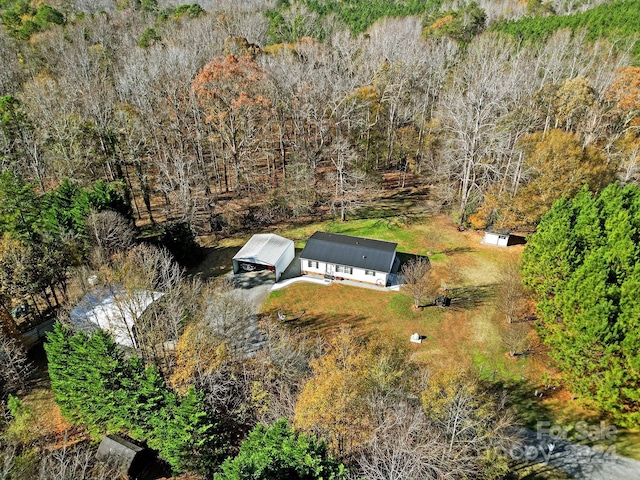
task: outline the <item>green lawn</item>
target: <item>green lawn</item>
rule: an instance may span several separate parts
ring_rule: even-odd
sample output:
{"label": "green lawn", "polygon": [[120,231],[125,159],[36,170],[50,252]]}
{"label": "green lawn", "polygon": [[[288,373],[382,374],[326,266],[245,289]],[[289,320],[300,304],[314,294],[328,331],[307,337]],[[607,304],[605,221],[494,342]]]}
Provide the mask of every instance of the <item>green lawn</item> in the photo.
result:
{"label": "green lawn", "polygon": [[[510,358],[500,333],[504,322],[496,308],[496,291],[498,274],[505,263],[521,257],[523,246],[513,246],[506,249],[481,245],[482,232],[461,231],[445,216],[390,215],[383,218],[356,219],[346,222],[328,221],[279,229],[273,232],[294,240],[297,248],[301,248],[316,230],[334,232],[397,242],[399,252],[429,256],[437,283],[454,291],[457,300],[453,308],[426,307],[423,311],[412,308],[413,300],[401,292],[385,292],[336,284],[329,286],[299,283],[271,293],[263,308],[264,315],[275,316],[276,311],[283,310],[295,317],[304,314],[290,324],[312,333],[326,335],[343,325],[348,325],[363,334],[378,332],[383,335],[392,335],[407,341],[413,332],[426,336],[422,344],[411,344],[415,358],[433,369],[456,366],[474,369],[480,377],[495,387],[505,387],[522,423],[533,428],[538,420],[569,424],[582,420],[596,424],[600,421],[598,416],[582,407],[567,391],[560,388],[547,390],[542,398],[534,396],[535,391],[544,389],[543,375],[553,371],[542,347],[531,356]],[[230,271],[232,258],[249,236],[224,240],[210,247],[209,255],[199,270],[206,277],[214,277]],[[616,450],[620,454],[640,459],[640,433],[619,430],[616,441]],[[526,478],[562,478],[537,471]]]}
{"label": "green lawn", "polygon": [[366,333],[373,330],[407,339],[414,331],[427,337],[421,345],[413,345],[416,358],[431,365],[445,365],[460,364],[478,369],[479,373],[514,381],[522,378],[523,364],[527,370],[532,360],[525,358],[515,361],[504,356],[506,349],[501,340],[494,302],[497,273],[501,263],[521,254],[522,246],[507,250],[480,245],[481,233],[472,231],[461,232],[445,217],[393,217],[383,219],[368,219],[339,222],[330,221],[282,230],[278,233],[295,241],[298,247],[302,247],[307,238],[317,230],[348,234],[397,242],[398,251],[429,256],[433,267],[436,285],[454,289],[454,304],[452,308],[427,307],[422,310],[414,310],[412,299],[400,292],[383,292],[335,284],[328,286],[299,283],[271,294],[264,307],[264,314],[272,314],[279,309],[306,312],[299,324],[308,330],[325,333],[346,323]]}
{"label": "green lawn", "polygon": [[[459,232],[446,217],[390,217],[392,218],[355,220],[343,223],[332,221],[284,229],[276,233],[294,240],[299,248],[303,246],[307,238],[317,230],[348,234],[397,242],[399,251],[414,254],[429,255],[438,283],[453,290],[457,300],[452,308],[427,307],[423,310],[414,310],[412,299],[400,292],[385,292],[336,284],[329,286],[299,283],[272,293],[263,307],[263,314],[275,316],[277,310],[304,315],[290,324],[306,331],[326,335],[346,324],[365,335],[373,331],[407,340],[414,331],[427,337],[422,344],[411,344],[415,358],[433,369],[454,366],[472,368],[491,385],[507,389],[522,422],[533,429],[537,421],[545,421],[569,423],[581,420],[598,424],[599,418],[594,413],[584,409],[562,388],[546,390],[543,398],[534,396],[535,390],[544,391],[543,373],[552,371],[543,348],[531,356],[510,358],[500,333],[504,321],[496,310],[496,292],[498,273],[504,263],[520,257],[523,247],[515,246],[505,249],[481,245],[481,233],[472,231]],[[620,430],[616,443],[618,453],[640,459],[640,434]],[[531,478],[564,478],[550,476],[545,472],[529,472]]]}

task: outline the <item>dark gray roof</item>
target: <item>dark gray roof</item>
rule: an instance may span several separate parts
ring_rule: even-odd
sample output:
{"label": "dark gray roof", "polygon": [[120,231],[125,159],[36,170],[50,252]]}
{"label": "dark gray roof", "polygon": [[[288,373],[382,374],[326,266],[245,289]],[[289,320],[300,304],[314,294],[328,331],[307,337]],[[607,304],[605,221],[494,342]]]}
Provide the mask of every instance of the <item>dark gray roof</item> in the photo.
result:
{"label": "dark gray roof", "polygon": [[299,258],[319,261],[389,273],[392,267],[397,244],[395,243],[331,233],[316,232],[310,237]]}
{"label": "dark gray roof", "polygon": [[97,460],[104,462],[114,469],[126,474],[130,473],[134,463],[139,454],[145,449],[136,445],[116,435],[108,435],[103,438],[96,454]]}

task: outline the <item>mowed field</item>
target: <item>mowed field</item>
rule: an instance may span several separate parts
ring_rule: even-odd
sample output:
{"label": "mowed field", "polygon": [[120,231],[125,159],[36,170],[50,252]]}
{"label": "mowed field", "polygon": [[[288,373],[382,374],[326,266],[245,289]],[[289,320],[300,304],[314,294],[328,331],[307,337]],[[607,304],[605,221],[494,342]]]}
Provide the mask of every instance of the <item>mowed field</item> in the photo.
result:
{"label": "mowed field", "polygon": [[373,219],[345,222],[329,222],[287,230],[279,233],[296,241],[296,247],[302,247],[306,239],[317,230],[322,230],[397,242],[401,257],[407,258],[408,254],[428,256],[431,262],[435,287],[448,288],[453,301],[451,307],[445,308],[430,306],[417,310],[413,307],[413,299],[401,291],[382,291],[343,285],[338,282],[325,286],[300,282],[271,294],[263,308],[264,315],[274,315],[279,310],[292,313],[306,312],[292,324],[307,331],[326,335],[343,326],[350,326],[356,334],[366,335],[372,333],[395,336],[408,342],[411,334],[416,333],[426,337],[421,344],[411,344],[416,359],[435,368],[456,366],[473,367],[491,376],[513,379],[520,378],[524,372],[540,376],[542,372],[532,372],[531,358],[508,359],[504,354],[508,350],[501,338],[501,318],[496,309],[496,297],[502,266],[519,258],[523,249],[521,245],[505,248],[481,245],[482,233],[474,231],[459,232],[447,217],[440,216],[419,218],[397,217],[383,220]]}
{"label": "mowed field", "polygon": [[[397,242],[400,256],[425,255],[430,259],[436,285],[448,289],[453,300],[450,308],[430,306],[417,310],[413,307],[413,299],[401,291],[382,291],[343,285],[339,281],[327,286],[300,282],[271,293],[263,307],[262,314],[274,318],[279,310],[296,319],[287,324],[308,333],[326,336],[347,325],[357,335],[377,334],[396,337],[409,343],[410,334],[417,333],[426,337],[421,344],[410,343],[414,358],[432,370],[455,367],[470,369],[492,384],[506,389],[522,423],[533,429],[540,420],[570,425],[580,420],[598,425],[602,418],[585,408],[563,387],[559,375],[552,367],[546,351],[537,338],[532,323],[528,323],[530,352],[525,356],[510,357],[501,331],[509,327],[500,308],[500,286],[503,271],[510,262],[519,262],[525,245],[516,245],[504,248],[480,244],[484,233],[471,230],[460,232],[447,216],[403,217],[379,219],[353,220],[345,223],[332,221],[281,230],[274,232],[296,241],[296,248],[302,248],[308,237],[318,230],[354,235]],[[640,459],[640,433],[620,429],[615,440],[618,454]],[[543,396],[535,396],[536,391],[543,392]],[[539,478],[555,478],[545,474]]]}

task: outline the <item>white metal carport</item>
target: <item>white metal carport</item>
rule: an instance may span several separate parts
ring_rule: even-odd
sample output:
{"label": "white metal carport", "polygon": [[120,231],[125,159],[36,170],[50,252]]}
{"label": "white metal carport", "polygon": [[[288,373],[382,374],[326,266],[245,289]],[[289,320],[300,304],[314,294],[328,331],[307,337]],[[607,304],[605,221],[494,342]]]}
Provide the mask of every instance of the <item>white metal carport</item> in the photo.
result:
{"label": "white metal carport", "polygon": [[275,280],[278,281],[283,272],[289,265],[295,256],[294,242],[293,241],[274,234],[256,234],[251,238],[233,258],[233,270],[235,274],[245,271],[268,270],[275,272]]}

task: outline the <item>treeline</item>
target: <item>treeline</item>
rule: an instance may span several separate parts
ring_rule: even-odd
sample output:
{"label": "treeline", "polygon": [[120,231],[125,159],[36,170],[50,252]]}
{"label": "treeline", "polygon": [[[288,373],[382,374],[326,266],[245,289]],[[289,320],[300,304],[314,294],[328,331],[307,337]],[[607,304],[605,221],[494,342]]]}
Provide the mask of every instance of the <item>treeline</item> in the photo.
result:
{"label": "treeline", "polygon": [[640,376],[636,367],[640,361],[640,347],[638,325],[639,308],[636,300],[640,293],[640,189],[635,185],[622,186],[613,183],[596,196],[584,188],[573,198],[560,199],[542,219],[535,235],[530,240],[523,255],[523,279],[536,295],[539,320],[538,329],[545,343],[550,347],[550,355],[561,368],[570,389],[595,408],[608,414],[620,425],[635,428],[640,418]]}
{"label": "treeline", "polygon": [[[232,11],[164,16],[139,9],[101,13],[54,27],[33,37],[29,48],[2,33],[0,43],[7,66],[0,77],[2,90],[8,94],[2,104],[0,138],[3,165],[37,184],[42,192],[56,186],[65,176],[84,185],[98,178],[123,182],[133,194],[132,203],[137,219],[171,218],[187,222],[195,232],[229,231],[327,211],[342,216],[377,196],[383,179],[394,173],[399,187],[407,180],[432,187],[434,204],[451,209],[461,224],[471,217],[475,226],[493,223],[532,226],[554,199],[528,202],[522,194],[535,179],[547,190],[543,153],[554,141],[554,153],[584,147],[587,156],[607,171],[605,177],[634,182],[637,176],[633,100],[625,95],[624,84],[634,75],[626,55],[608,42],[590,42],[584,32],[559,31],[543,42],[523,46],[503,35],[482,33],[482,12],[476,5],[445,16],[431,24],[425,38],[420,18],[382,20],[357,39],[334,24],[324,43],[309,39],[261,48],[268,43],[269,21],[261,12]],[[599,186],[602,181],[574,174],[566,188],[576,192],[585,182]],[[532,214],[514,212],[510,205],[526,203]]]}
{"label": "treeline", "polygon": [[606,38],[614,42],[619,41],[627,43],[632,49],[636,63],[640,58],[640,46],[638,42],[640,31],[640,2],[636,0],[625,1],[602,4],[584,12],[567,15],[548,15],[527,17],[498,24],[492,28],[496,31],[504,32],[526,41],[534,42],[546,39],[553,33],[561,29],[570,28],[574,33],[584,28],[588,33],[588,38],[593,41],[602,38]]}
{"label": "treeline", "polygon": [[[255,355],[245,355],[233,335],[211,327],[222,320],[219,310],[216,316],[210,312],[190,322],[178,348],[174,367],[164,373],[133,355],[126,358],[107,332],[73,333],[58,324],[46,343],[52,387],[64,415],[75,424],[87,426],[95,436],[113,432],[126,435],[154,448],[175,474],[189,471],[220,479],[273,478],[387,478],[401,472],[404,479],[439,478],[445,475],[500,479],[510,470],[509,450],[517,443],[512,416],[499,395],[476,378],[455,370],[430,376],[409,358],[410,350],[393,341],[374,338],[363,340],[345,328],[320,348],[314,340],[277,325],[262,326],[268,333],[268,344]],[[236,327],[247,319],[233,318]]]}
{"label": "treeline", "polygon": [[[103,243],[92,243],[87,263],[75,269],[79,290],[107,289],[120,312],[131,308],[127,301],[146,291],[164,292],[135,322],[135,332],[124,318],[111,318],[111,329],[120,337],[126,331],[137,339],[131,348],[122,348],[105,331],[79,332],[73,316],[61,314],[59,323],[46,343],[52,389],[65,417],[97,438],[106,433],[120,433],[133,438],[156,450],[173,472],[194,471],[224,479],[241,479],[253,475],[275,478],[361,478],[369,475],[384,479],[396,474],[400,456],[403,478],[441,478],[446,472],[454,476],[501,478],[510,468],[509,450],[514,444],[513,419],[502,394],[469,373],[452,370],[433,375],[411,359],[411,349],[394,339],[361,336],[346,328],[327,339],[308,334],[265,320],[260,324],[243,294],[224,279],[208,283],[188,276],[166,250],[131,242],[131,233],[107,210],[108,229],[97,235]],[[20,442],[0,446],[0,457],[17,451],[27,464],[34,445]],[[253,333],[259,325],[261,331],[260,348],[253,348]],[[11,463],[12,478],[31,478]],[[25,419],[17,410],[12,423]],[[464,428],[451,427],[464,418]],[[92,478],[89,470],[76,478]],[[19,381],[22,372],[14,371]]]}
{"label": "treeline", "polygon": [[[505,33],[482,33],[487,23],[480,6],[472,5],[437,16],[425,31],[421,17],[383,19],[356,37],[335,16],[293,15],[295,8],[278,10],[291,31],[270,46],[275,31],[261,4],[229,4],[207,13],[192,4],[164,11],[153,1],[122,2],[114,11],[72,16],[31,33],[29,43],[4,28],[0,30],[0,161],[3,295],[8,299],[36,298],[54,304],[60,291],[64,297],[68,268],[75,267],[81,294],[90,289],[89,276],[132,296],[142,290],[165,293],[136,323],[136,349],[125,359],[106,334],[72,336],[59,328],[49,348],[54,363],[54,389],[68,416],[100,433],[119,430],[155,446],[176,471],[193,468],[211,472],[227,454],[241,459],[224,463],[222,478],[232,478],[245,462],[265,469],[265,450],[287,473],[329,470],[341,479],[344,462],[355,475],[383,478],[501,477],[510,469],[503,449],[513,444],[510,416],[503,399],[473,377],[456,371],[430,376],[411,361],[407,348],[377,339],[360,339],[347,330],[325,341],[266,325],[266,347],[250,355],[242,341],[256,319],[244,300],[225,283],[208,284],[188,277],[165,249],[137,243],[131,216],[142,224],[177,220],[189,228],[168,236],[178,245],[196,233],[229,232],[327,213],[343,219],[387,189],[428,185],[433,209],[447,209],[461,225],[535,226],[560,196],[571,196],[586,187],[598,193],[614,180],[634,184],[640,179],[638,68],[630,66],[630,57],[607,40],[591,41],[585,31],[559,30],[541,42],[521,44]],[[294,458],[314,465],[289,465],[277,453],[283,444],[295,452]],[[253,459],[240,445],[249,434],[249,443],[262,445]],[[352,23],[358,27],[365,5],[357,2]],[[85,371],[86,355],[103,356]],[[114,410],[116,400],[136,415]],[[190,434],[178,437],[176,424],[184,426]],[[278,421],[285,417],[301,436]]]}
{"label": "treeline", "polygon": [[[305,0],[299,1],[279,0],[277,4],[277,9],[265,11],[270,20],[269,35],[269,43],[293,42],[304,36],[313,36],[321,40],[325,40],[327,33],[323,28],[320,20],[334,14],[355,36],[364,32],[376,22],[384,18],[415,16],[437,12],[443,4],[442,0],[431,0],[427,1],[415,0],[404,1],[390,0],[375,0],[371,1],[357,0],[340,1],[330,0]],[[315,15],[315,29],[302,29],[308,22],[309,15]],[[316,30],[320,35],[313,35]]]}
{"label": "treeline", "polygon": [[64,25],[66,21],[65,17],[61,12],[46,4],[43,4],[37,7],[31,5],[30,2],[23,0],[4,0],[0,2],[0,16],[2,23],[10,34],[22,40],[27,40],[35,33],[46,30],[53,25]]}
{"label": "treeline", "polygon": [[[12,311],[12,301],[23,302],[23,306],[39,315],[44,314],[42,304],[51,309],[68,300],[67,289],[69,268],[80,266],[87,261],[89,250],[96,241],[96,233],[105,233],[96,222],[108,211],[117,213],[125,224],[132,221],[132,212],[128,193],[117,183],[106,183],[99,179],[91,188],[82,188],[65,178],[56,189],[37,196],[34,188],[8,170],[0,174],[0,231],[2,238],[0,245],[0,306],[7,312]],[[5,315],[8,321],[12,315]]]}

